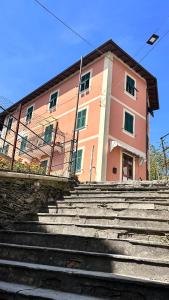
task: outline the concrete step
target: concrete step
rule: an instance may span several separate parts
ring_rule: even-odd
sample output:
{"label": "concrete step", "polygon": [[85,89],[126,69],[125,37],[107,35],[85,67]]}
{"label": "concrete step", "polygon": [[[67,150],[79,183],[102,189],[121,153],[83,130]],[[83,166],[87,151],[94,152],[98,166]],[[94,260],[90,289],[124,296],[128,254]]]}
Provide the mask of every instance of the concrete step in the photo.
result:
{"label": "concrete step", "polygon": [[112,239],[108,239],[70,235],[58,234],[52,234],[35,232],[17,231],[4,231],[0,230],[0,243],[8,243],[32,246],[46,247],[47,246],[53,248],[58,248],[74,250],[93,252],[99,252],[116,254],[120,254],[139,257],[141,252],[141,256],[146,258],[146,257],[162,259],[169,259],[169,240],[164,236],[159,236],[161,240],[160,242],[153,242],[140,240],[124,239],[118,239],[116,238]]}
{"label": "concrete step", "polygon": [[121,276],[118,274],[113,274],[101,272],[97,272],[67,268],[21,262],[5,260],[0,260],[0,280],[22,284],[49,289],[60,290],[64,292],[74,293],[99,297],[117,299],[117,295],[123,300],[141,300],[145,299],[150,300],[168,300],[169,284],[165,282],[153,280],[147,280],[144,278],[137,277]]}
{"label": "concrete step", "polygon": [[[111,200],[112,199],[106,200],[102,199],[101,201],[97,199],[98,200],[92,200],[86,199],[86,201],[81,201],[77,199],[77,200],[71,199],[73,200],[57,201],[58,202],[54,205],[57,208],[69,207],[80,208],[103,208],[122,209],[126,209],[124,208],[133,209],[143,209],[144,206],[144,209],[160,209],[169,210],[169,203],[164,201],[138,201],[139,200],[131,201],[127,201]],[[49,208],[47,207],[44,209],[46,210]]]}
{"label": "concrete step", "polygon": [[164,196],[160,197],[159,195],[157,196],[152,196],[152,197],[149,195],[145,196],[135,195],[129,195],[125,196],[121,195],[105,194],[97,193],[99,194],[90,194],[92,195],[87,194],[75,195],[77,194],[72,194],[68,196],[64,196],[64,199],[59,200],[62,201],[67,200],[76,200],[83,201],[96,200],[100,201],[104,200],[123,201],[142,201],[144,202],[149,201],[151,202],[156,201],[160,201],[169,202],[169,196]]}
{"label": "concrete step", "polygon": [[0,297],[4,296],[3,297],[3,299],[7,299],[24,300],[32,299],[43,300],[103,300],[103,298],[83,296],[78,294],[72,293],[67,293],[59,291],[47,289],[39,288],[34,286],[12,283],[8,282],[0,281]]}
{"label": "concrete step", "polygon": [[102,191],[98,189],[99,190],[75,190],[71,191],[71,195],[80,195],[78,196],[84,195],[89,196],[89,197],[93,195],[99,195],[99,194],[104,196],[107,195],[117,197],[138,197],[142,198],[147,197],[155,197],[169,198],[169,190],[165,191],[143,191],[145,192],[137,191],[129,191],[131,192],[126,191],[122,192],[124,191]]}
{"label": "concrete step", "polygon": [[97,190],[106,191],[132,191],[130,192],[140,191],[144,192],[151,191],[168,191],[168,187],[167,187],[164,185],[156,185],[146,186],[140,185],[136,186],[130,185],[119,185],[103,184],[105,185],[95,184],[95,185],[93,184],[89,185],[85,184],[86,185],[79,185],[73,189],[78,191],[85,190]]}
{"label": "concrete step", "polygon": [[[160,216],[160,218],[155,218],[151,217],[151,215],[148,217],[141,217],[137,215],[133,216],[126,216],[128,215],[122,216],[115,216],[95,215],[91,215],[63,214],[38,213],[35,217],[34,221],[38,221],[37,220],[41,223],[56,223],[54,224],[63,223],[69,223],[75,224],[73,223],[84,225],[82,224],[87,224],[89,225],[91,224],[110,225],[130,226],[135,227],[157,227],[162,230],[169,229],[169,223],[168,218],[164,218]],[[33,217],[29,217],[26,219],[31,221]]]}
{"label": "concrete step", "polygon": [[41,213],[58,214],[79,215],[83,214],[88,215],[93,215],[94,213],[98,215],[111,216],[123,216],[127,215],[130,216],[134,216],[138,215],[141,217],[148,217],[150,216],[154,218],[168,218],[169,220],[169,210],[163,209],[151,209],[148,207],[145,209],[144,205],[138,207],[138,209],[130,208],[132,209],[124,208],[120,208],[94,207],[96,208],[88,207],[81,207],[59,206],[58,208],[55,206],[49,206],[43,209],[42,207],[41,212]]}
{"label": "concrete step", "polygon": [[19,245],[11,244],[0,244],[0,260],[20,261],[22,262],[38,264],[68,268],[81,269],[85,270],[102,272],[115,273],[121,275],[139,277],[143,277],[147,279],[154,280],[164,281],[169,283],[169,256],[168,260],[164,260],[148,258],[129,256],[118,254],[103,253],[82,251],[66,249],[44,247],[30,246]]}
{"label": "concrete step", "polygon": [[12,227],[16,230],[28,231],[33,232],[40,232],[53,233],[68,234],[72,235],[72,233],[75,235],[88,236],[102,238],[115,238],[143,240],[147,240],[160,242],[167,241],[166,236],[168,239],[169,233],[169,229],[167,228],[162,229],[158,227],[157,228],[153,227],[135,227],[131,226],[113,225],[88,224],[72,223],[63,222],[63,223],[42,223],[37,221],[27,221],[23,222],[15,222]]}

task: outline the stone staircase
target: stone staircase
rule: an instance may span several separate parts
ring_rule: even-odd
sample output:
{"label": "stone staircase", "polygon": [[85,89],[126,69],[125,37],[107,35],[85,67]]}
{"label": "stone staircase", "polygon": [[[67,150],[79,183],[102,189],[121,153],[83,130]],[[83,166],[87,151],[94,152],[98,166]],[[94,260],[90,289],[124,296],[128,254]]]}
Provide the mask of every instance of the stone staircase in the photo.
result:
{"label": "stone staircase", "polygon": [[71,192],[70,196],[66,196],[55,203],[50,203],[35,216],[13,224],[13,230],[0,230],[0,299],[28,299],[87,300],[104,299],[127,300],[169,300],[169,188],[166,182],[137,182],[135,183],[102,183],[80,184]]}

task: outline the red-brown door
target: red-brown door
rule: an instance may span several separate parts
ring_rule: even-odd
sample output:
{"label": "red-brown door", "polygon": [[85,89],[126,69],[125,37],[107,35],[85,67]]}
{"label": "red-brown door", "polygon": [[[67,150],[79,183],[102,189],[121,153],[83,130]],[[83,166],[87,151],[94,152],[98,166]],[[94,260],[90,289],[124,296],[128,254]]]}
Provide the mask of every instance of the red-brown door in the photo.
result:
{"label": "red-brown door", "polygon": [[133,157],[130,156],[125,153],[123,153],[122,162],[122,180],[124,181],[129,180],[133,180]]}

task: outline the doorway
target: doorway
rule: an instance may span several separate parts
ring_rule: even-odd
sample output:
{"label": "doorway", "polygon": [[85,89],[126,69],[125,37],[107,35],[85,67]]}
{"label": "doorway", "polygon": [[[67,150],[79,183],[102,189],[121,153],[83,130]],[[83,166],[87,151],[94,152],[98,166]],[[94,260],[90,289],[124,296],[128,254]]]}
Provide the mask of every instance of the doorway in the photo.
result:
{"label": "doorway", "polygon": [[122,181],[133,180],[133,157],[125,153],[122,153]]}

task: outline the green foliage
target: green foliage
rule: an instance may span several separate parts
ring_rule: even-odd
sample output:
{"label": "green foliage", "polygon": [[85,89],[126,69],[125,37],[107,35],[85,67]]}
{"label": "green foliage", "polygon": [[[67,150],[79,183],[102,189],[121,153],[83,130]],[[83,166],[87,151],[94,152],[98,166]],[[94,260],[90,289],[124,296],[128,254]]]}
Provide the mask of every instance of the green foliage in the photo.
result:
{"label": "green foliage", "polygon": [[[29,162],[24,162],[20,159],[17,161],[15,161],[13,169],[13,171],[18,172],[28,173],[39,174],[44,174],[46,173],[45,169],[41,167],[39,163],[35,162],[27,163]],[[10,170],[11,164],[12,163],[8,160],[0,156],[0,169],[3,170]]]}
{"label": "green foliage", "polygon": [[165,177],[164,168],[164,156],[162,150],[160,149],[155,148],[155,146],[151,145],[150,150],[150,180],[156,180],[163,179]]}

